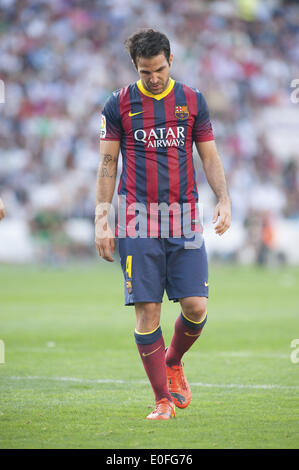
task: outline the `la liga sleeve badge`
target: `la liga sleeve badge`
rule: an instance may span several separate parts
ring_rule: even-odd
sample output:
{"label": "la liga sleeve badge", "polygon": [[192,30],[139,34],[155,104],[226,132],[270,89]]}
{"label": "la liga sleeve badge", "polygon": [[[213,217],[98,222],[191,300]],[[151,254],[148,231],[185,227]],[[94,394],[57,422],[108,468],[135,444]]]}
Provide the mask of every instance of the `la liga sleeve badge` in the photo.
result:
{"label": "la liga sleeve badge", "polygon": [[102,114],[101,116],[101,120],[100,135],[101,138],[105,138],[106,136],[106,119],[105,115]]}

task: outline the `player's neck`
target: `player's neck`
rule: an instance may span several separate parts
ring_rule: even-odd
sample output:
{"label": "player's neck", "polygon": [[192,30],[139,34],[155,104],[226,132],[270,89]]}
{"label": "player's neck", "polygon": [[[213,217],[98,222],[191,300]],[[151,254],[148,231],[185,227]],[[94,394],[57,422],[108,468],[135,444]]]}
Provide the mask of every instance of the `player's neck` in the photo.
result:
{"label": "player's neck", "polygon": [[170,77],[169,78],[168,83],[164,91],[158,94],[154,94],[145,88],[141,80],[137,81],[137,84],[138,88],[144,95],[154,99],[159,100],[167,96],[172,90],[174,86],[175,81]]}

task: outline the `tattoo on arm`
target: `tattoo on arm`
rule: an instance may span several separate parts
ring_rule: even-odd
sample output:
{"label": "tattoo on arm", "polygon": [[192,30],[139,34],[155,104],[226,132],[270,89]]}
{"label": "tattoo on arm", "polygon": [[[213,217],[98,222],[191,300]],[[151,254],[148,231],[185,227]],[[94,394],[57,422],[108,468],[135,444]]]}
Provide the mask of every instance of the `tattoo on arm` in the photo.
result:
{"label": "tattoo on arm", "polygon": [[99,176],[102,178],[109,177],[107,178],[112,178],[113,176],[114,175],[110,175],[107,169],[108,168],[102,168],[99,173]]}
{"label": "tattoo on arm", "polygon": [[[106,177],[111,178],[115,177],[117,173],[117,165],[116,167],[117,158],[112,156],[111,154],[104,154],[103,156],[103,160],[99,170],[99,177],[104,178]],[[112,164],[113,168],[109,168],[109,165],[112,161]]]}
{"label": "tattoo on arm", "polygon": [[111,154],[104,154],[103,165],[106,166],[107,166],[110,161],[112,161],[113,158],[112,158]]}

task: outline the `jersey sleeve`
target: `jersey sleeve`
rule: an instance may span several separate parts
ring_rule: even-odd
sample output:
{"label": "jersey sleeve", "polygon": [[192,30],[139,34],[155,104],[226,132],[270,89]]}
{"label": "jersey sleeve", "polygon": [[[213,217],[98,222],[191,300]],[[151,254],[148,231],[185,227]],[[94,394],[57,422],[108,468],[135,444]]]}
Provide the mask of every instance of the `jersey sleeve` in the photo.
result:
{"label": "jersey sleeve", "polygon": [[210,119],[208,106],[204,97],[197,89],[196,93],[197,99],[197,115],[194,122],[193,131],[192,135],[195,142],[203,142],[207,141],[214,140],[212,125]]}
{"label": "jersey sleeve", "polygon": [[119,105],[119,100],[118,93],[114,92],[108,99],[105,104],[102,110],[101,118],[100,139],[103,140],[111,140],[120,141],[122,134],[122,128],[120,112]]}

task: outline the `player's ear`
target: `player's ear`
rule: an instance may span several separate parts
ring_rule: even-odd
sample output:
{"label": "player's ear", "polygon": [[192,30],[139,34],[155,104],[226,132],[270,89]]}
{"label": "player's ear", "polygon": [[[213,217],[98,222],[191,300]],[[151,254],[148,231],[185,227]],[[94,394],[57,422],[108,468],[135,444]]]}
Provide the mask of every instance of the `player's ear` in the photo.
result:
{"label": "player's ear", "polygon": [[171,66],[173,59],[173,54],[170,54],[169,59],[169,66]]}

